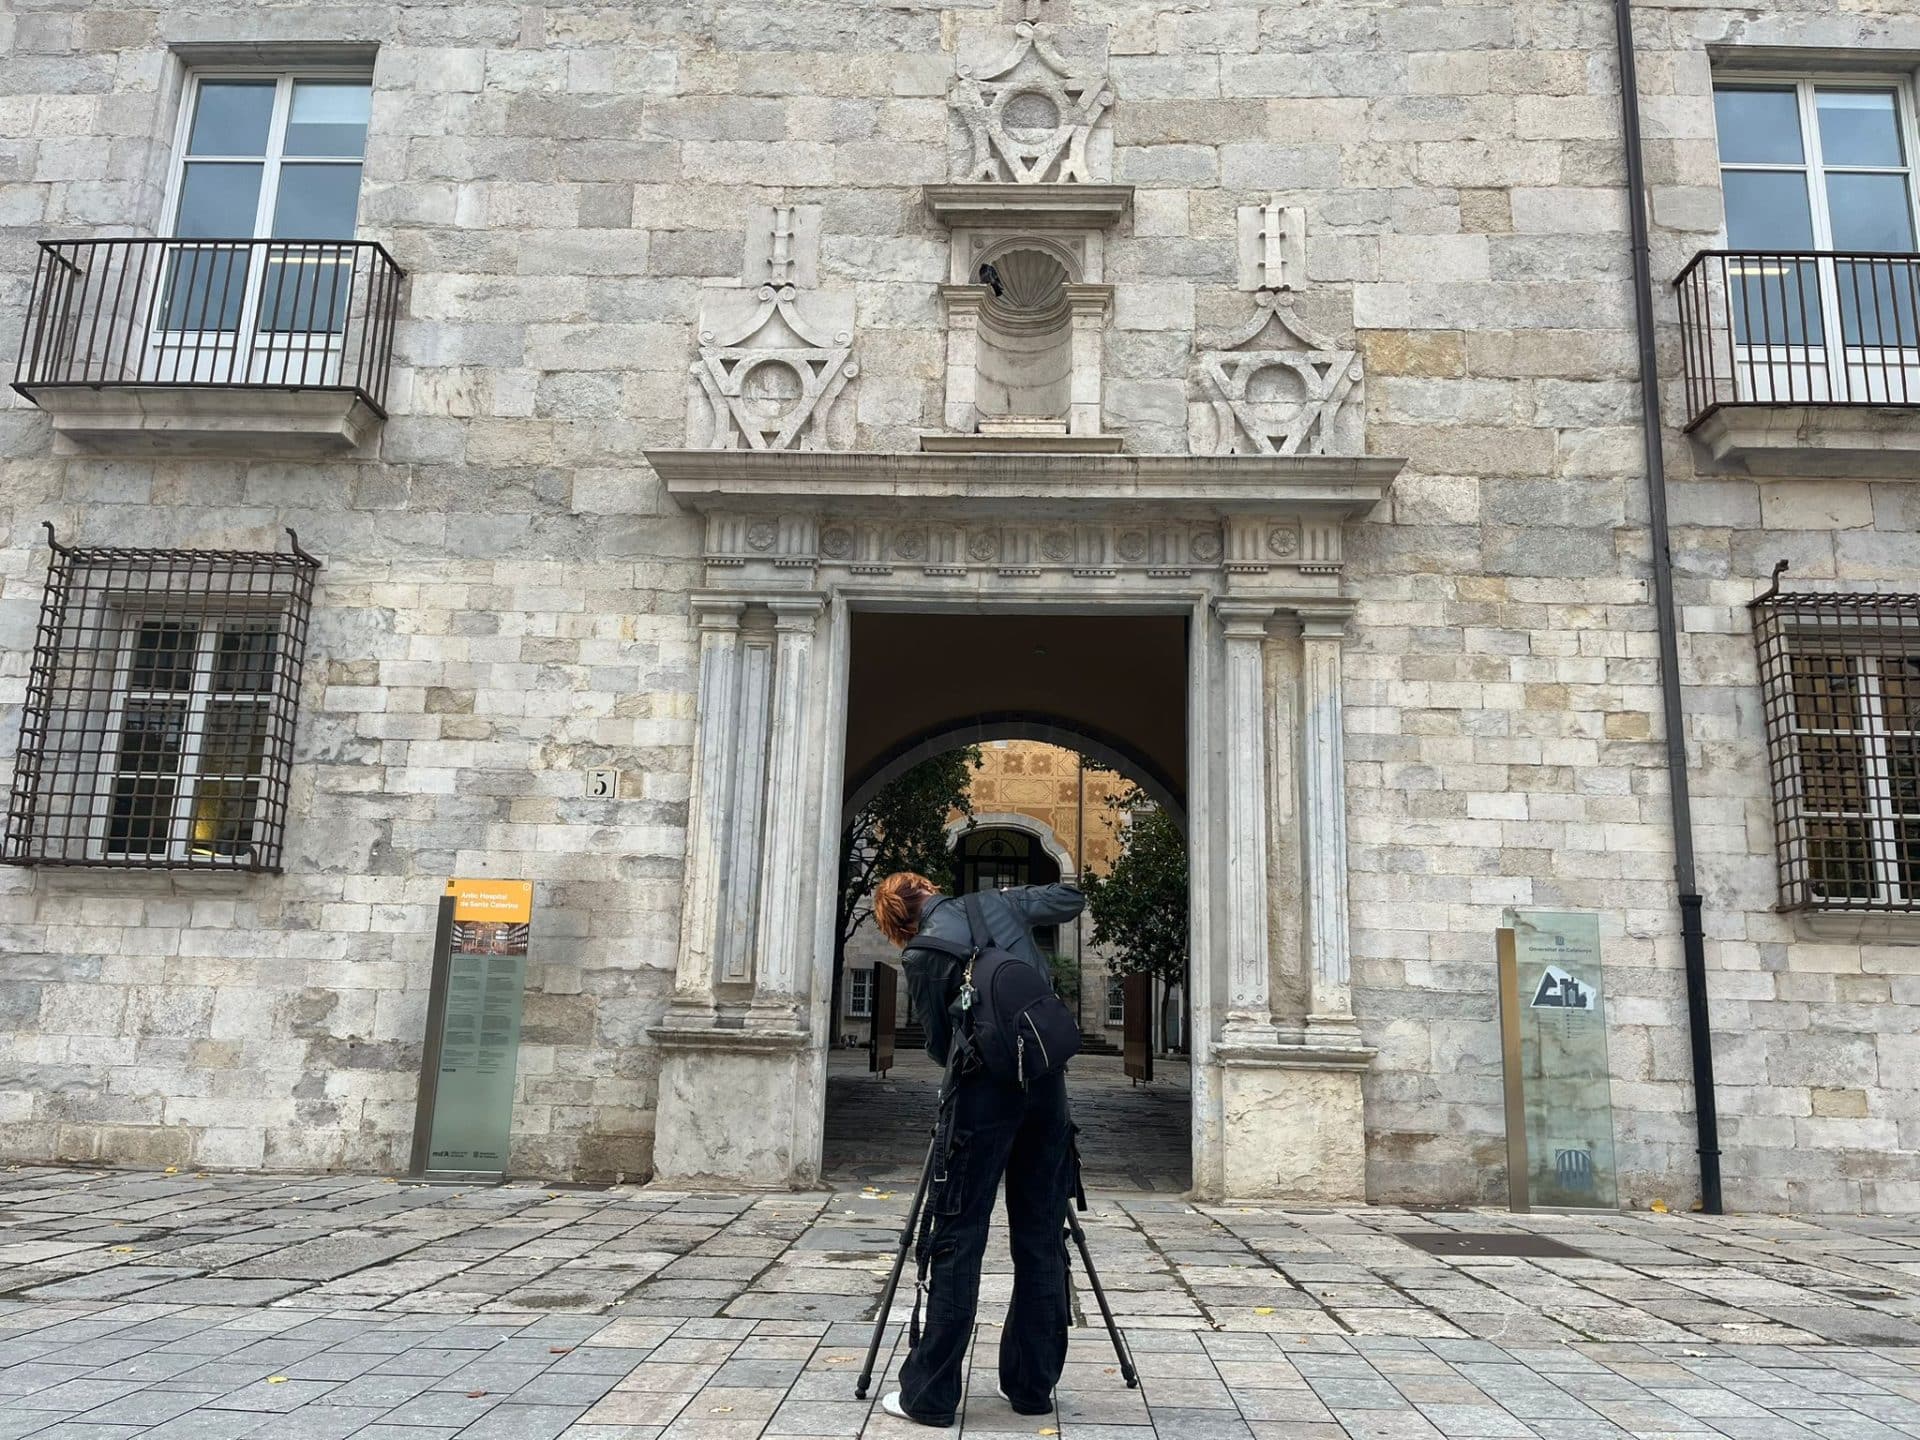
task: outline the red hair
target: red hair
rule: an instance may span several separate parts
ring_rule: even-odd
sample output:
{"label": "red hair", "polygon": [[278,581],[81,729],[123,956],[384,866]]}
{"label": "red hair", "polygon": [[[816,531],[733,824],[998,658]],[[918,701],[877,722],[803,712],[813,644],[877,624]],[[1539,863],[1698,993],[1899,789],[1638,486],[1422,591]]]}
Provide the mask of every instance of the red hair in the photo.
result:
{"label": "red hair", "polygon": [[922,907],[926,899],[940,892],[931,880],[915,872],[897,872],[883,879],[874,891],[874,916],[881,933],[894,945],[903,947],[917,934]]}

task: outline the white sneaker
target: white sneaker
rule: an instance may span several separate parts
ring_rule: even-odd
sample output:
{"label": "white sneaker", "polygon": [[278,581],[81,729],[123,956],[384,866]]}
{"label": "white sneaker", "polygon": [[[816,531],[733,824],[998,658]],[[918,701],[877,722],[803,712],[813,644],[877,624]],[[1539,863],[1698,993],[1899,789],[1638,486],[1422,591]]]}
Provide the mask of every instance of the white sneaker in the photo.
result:
{"label": "white sneaker", "polygon": [[[881,1408],[885,1413],[915,1424],[926,1425],[930,1423],[913,1416],[904,1409],[901,1391],[894,1391],[884,1395],[881,1401]],[[945,1427],[931,1426],[930,1428],[951,1428]]]}

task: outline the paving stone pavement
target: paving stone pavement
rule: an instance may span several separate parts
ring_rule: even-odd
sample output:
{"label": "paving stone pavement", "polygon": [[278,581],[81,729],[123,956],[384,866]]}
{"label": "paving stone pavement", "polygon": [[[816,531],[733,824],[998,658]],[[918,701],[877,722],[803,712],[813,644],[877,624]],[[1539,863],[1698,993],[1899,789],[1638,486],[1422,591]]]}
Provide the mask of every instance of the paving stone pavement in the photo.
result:
{"label": "paving stone pavement", "polygon": [[[0,1439],[339,1440],[755,1440],[759,1437],[896,1437],[925,1434],[853,1398],[854,1379],[908,1194],[869,1186],[815,1194],[725,1195],[516,1184],[464,1191],[350,1177],[203,1176],[21,1168],[0,1175]],[[1085,1220],[1102,1275],[1140,1363],[1141,1389],[1122,1388],[1102,1329],[1077,1328],[1054,1416],[1019,1418],[993,1393],[992,1346],[1008,1288],[1003,1237],[992,1247],[962,1433],[974,1440],[1039,1434],[1090,1440],[1909,1440],[1920,1435],[1920,1219],[1566,1215],[1198,1205],[1163,1195],[1097,1194]],[[1403,1237],[1451,1234],[1556,1239],[1575,1253],[1538,1257],[1427,1253]],[[884,1352],[891,1375],[902,1326],[892,1324]]]}
{"label": "paving stone pavement", "polygon": [[[1080,1126],[1085,1179],[1093,1187],[1179,1194],[1191,1186],[1191,1102],[1188,1065],[1177,1059],[1158,1058],[1153,1082],[1137,1086],[1126,1078],[1120,1056],[1082,1055],[1070,1066],[1070,1093],[1075,1122]],[[837,1052],[830,1057],[824,1159],[830,1181],[913,1183],[923,1163],[942,1070],[922,1052],[902,1049],[886,1078],[869,1073],[865,1050]]]}

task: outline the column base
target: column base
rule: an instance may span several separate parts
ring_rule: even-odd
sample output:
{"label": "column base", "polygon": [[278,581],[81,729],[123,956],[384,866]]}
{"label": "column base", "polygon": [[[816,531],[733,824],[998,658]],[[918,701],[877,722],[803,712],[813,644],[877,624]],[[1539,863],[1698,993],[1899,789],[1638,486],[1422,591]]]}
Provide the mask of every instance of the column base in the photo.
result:
{"label": "column base", "polygon": [[805,1031],[726,1028],[667,1023],[649,1030],[662,1055],[658,1094],[653,1183],[673,1188],[793,1189],[817,1182],[817,1157],[800,1153],[803,1108],[819,1101],[810,1037]]}
{"label": "column base", "polygon": [[1377,1052],[1361,1045],[1286,1044],[1219,1046],[1214,1052],[1221,1065],[1224,1188],[1228,1198],[1306,1200],[1322,1203],[1364,1203],[1366,1199],[1366,1148],[1362,1075]]}

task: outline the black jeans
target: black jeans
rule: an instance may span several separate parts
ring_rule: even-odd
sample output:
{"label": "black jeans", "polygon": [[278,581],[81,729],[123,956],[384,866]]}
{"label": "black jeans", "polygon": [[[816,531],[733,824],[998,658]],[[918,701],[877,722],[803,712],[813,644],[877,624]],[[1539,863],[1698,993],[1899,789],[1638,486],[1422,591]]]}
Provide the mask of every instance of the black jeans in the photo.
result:
{"label": "black jeans", "polygon": [[1048,1407],[1065,1362],[1068,1322],[1064,1222],[1071,1177],[1071,1132],[1064,1073],[1056,1072],[1022,1092],[978,1075],[962,1081],[953,1102],[952,1145],[943,1171],[937,1159],[927,1202],[934,1217],[925,1329],[901,1369],[902,1404],[913,1418],[935,1425],[952,1424],[960,1400],[963,1367],[974,1329],[980,1275],[996,1193],[1004,1173],[1015,1285],[998,1352],[1001,1387],[1018,1410],[1038,1414]]}

